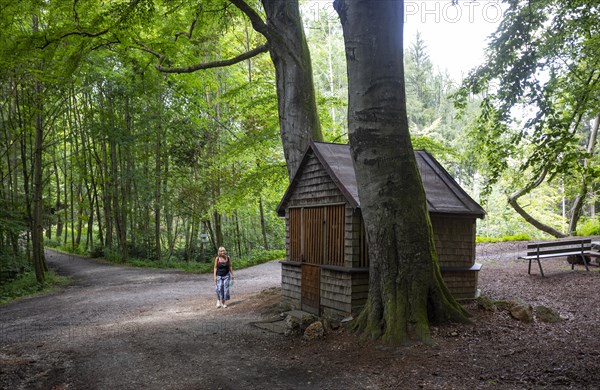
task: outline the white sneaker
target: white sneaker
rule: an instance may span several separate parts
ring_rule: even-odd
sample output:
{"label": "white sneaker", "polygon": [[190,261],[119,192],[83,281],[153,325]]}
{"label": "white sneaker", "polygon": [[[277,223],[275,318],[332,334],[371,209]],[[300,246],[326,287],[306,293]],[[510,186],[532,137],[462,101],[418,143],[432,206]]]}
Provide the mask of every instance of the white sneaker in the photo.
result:
{"label": "white sneaker", "polygon": [[224,302],[222,305],[223,308],[227,308],[228,307]]}
{"label": "white sneaker", "polygon": [[216,307],[217,308],[218,308],[222,307],[221,301],[219,300],[217,300]]}

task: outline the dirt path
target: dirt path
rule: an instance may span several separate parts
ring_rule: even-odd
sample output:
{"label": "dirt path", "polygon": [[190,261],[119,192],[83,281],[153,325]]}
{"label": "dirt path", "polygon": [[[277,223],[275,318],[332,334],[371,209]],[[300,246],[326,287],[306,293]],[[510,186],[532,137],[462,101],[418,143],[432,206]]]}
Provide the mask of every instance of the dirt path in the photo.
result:
{"label": "dirt path", "polygon": [[0,358],[3,368],[0,382],[1,388],[96,388],[100,389],[139,388],[257,388],[265,384],[280,384],[294,377],[309,377],[303,369],[287,369],[286,375],[280,374],[281,362],[269,361],[266,353],[273,339],[286,340],[279,336],[260,331],[248,324],[261,318],[260,311],[269,302],[268,295],[253,297],[257,292],[280,286],[280,264],[275,261],[237,272],[229,309],[216,309],[211,275],[196,275],[170,270],[150,270],[117,266],[48,251],[48,263],[60,273],[74,277],[73,285],[61,292],[23,300],[0,308],[1,328]]}
{"label": "dirt path", "polygon": [[473,324],[432,327],[433,345],[418,344],[391,348],[357,338],[341,328],[328,334],[325,339],[310,342],[263,331],[250,325],[276,304],[279,298],[280,263],[272,262],[238,272],[229,309],[216,309],[211,275],[193,275],[171,270],[149,270],[116,266],[92,260],[49,253],[48,262],[61,273],[74,276],[74,283],[63,291],[18,301],[0,308],[0,389],[391,389],[597,389],[600,383],[600,372],[597,368],[600,346],[597,330],[600,308],[597,297],[600,286],[600,273],[597,266],[586,272],[580,266],[574,273],[562,258],[544,262],[545,278],[527,274],[527,264],[516,259],[526,243],[504,243],[477,246],[478,261],[484,264],[478,279],[482,294],[495,300],[521,300],[534,306],[546,305],[558,310],[562,319],[559,323],[543,323],[536,318],[529,324],[516,321],[505,311],[488,312],[473,302],[464,304],[472,314]]}

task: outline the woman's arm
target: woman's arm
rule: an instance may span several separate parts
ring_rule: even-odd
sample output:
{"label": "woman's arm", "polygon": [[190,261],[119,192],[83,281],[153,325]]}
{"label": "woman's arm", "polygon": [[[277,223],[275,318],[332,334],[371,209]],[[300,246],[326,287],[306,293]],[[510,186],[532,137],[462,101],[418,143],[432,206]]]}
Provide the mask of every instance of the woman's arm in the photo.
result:
{"label": "woman's arm", "polygon": [[213,275],[213,279],[216,284],[216,274],[218,258],[217,256],[214,260]]}

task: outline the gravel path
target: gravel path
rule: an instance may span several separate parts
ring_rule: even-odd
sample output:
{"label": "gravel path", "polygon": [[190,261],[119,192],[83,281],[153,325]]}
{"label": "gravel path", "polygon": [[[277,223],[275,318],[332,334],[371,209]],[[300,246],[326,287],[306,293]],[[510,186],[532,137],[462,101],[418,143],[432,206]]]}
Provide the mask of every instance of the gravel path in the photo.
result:
{"label": "gravel path", "polygon": [[[281,278],[280,264],[277,260],[237,272],[228,309],[215,309],[216,298],[211,274],[190,274],[173,270],[155,270],[117,266],[99,261],[47,251],[47,263],[60,274],[72,276],[74,282],[63,291],[21,300],[0,308],[0,361],[3,367],[0,377],[0,388],[96,388],[100,389],[139,388],[207,388],[254,387],[264,380],[261,375],[236,375],[235,382],[229,373],[232,358],[237,354],[236,361],[245,354],[251,366],[259,363],[251,359],[256,352],[253,347],[241,352],[240,347],[247,343],[260,347],[254,340],[273,338],[248,324],[261,318],[261,299],[256,299],[256,294],[266,289],[279,287]],[[235,350],[230,348],[233,342],[238,342]]]}

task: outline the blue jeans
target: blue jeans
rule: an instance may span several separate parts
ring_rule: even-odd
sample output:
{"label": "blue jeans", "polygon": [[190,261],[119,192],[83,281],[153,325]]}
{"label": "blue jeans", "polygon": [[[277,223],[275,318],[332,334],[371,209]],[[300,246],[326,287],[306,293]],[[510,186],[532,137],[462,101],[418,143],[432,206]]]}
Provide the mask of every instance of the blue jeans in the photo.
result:
{"label": "blue jeans", "polygon": [[216,275],[216,289],[217,299],[223,302],[230,300],[230,294],[229,290],[230,280],[230,273],[226,274],[228,275],[222,276]]}

